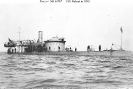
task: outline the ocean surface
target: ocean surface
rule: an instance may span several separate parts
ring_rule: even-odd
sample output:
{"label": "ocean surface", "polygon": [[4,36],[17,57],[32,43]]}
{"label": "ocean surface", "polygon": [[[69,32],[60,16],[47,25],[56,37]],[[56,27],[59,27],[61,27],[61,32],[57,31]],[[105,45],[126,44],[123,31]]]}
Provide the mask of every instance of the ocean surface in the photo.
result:
{"label": "ocean surface", "polygon": [[84,56],[64,55],[23,55],[15,54],[9,55],[5,53],[0,53],[0,89],[133,89],[133,57],[116,57],[96,56]]}

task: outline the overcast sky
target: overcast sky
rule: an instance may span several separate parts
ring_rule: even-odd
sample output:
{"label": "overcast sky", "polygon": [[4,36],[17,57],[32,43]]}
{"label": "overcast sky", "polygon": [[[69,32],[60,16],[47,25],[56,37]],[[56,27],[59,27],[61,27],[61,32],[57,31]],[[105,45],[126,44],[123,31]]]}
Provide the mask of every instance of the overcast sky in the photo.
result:
{"label": "overcast sky", "polygon": [[[100,45],[102,46],[102,50],[111,48],[112,43],[120,46],[121,44],[121,34],[120,27],[122,26],[123,31],[122,36],[122,43],[123,49],[133,51],[133,1],[131,0],[90,0],[90,3],[66,3],[65,0],[61,3],[40,3],[40,0],[2,0],[0,6],[0,51],[5,51],[8,49],[4,48],[4,43],[9,40],[7,39],[9,38],[13,40],[18,40],[19,38],[19,26],[21,32],[21,36],[20,36],[22,40],[33,39],[38,39],[38,31],[43,31],[43,40],[46,40],[51,38],[57,35],[59,37],[64,37],[66,41],[66,46],[70,46],[73,48],[77,47],[77,50],[86,51],[87,47],[87,45],[93,45],[96,51],[97,49],[98,51],[98,46]],[[115,46],[114,49],[116,49]]]}

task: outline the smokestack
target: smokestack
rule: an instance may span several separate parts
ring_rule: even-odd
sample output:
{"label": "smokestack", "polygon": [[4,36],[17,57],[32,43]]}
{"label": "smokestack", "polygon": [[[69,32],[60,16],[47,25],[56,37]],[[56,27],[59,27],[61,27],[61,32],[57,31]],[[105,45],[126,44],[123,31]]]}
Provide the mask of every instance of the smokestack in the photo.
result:
{"label": "smokestack", "polygon": [[38,38],[39,42],[41,42],[42,44],[43,40],[43,31],[39,31],[38,34]]}

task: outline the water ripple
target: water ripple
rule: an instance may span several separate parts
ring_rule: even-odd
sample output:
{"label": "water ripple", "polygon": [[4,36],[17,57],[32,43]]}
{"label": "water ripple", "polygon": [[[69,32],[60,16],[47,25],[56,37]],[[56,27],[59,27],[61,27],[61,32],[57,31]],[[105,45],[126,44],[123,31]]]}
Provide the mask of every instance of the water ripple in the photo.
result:
{"label": "water ripple", "polygon": [[64,88],[73,89],[82,89],[86,87],[86,89],[89,89],[93,87],[93,89],[102,89],[107,87],[117,89],[117,88],[121,89],[123,87],[132,87],[133,81],[133,57],[116,57],[96,56],[87,56],[59,55],[19,55],[15,54],[11,55],[5,54],[0,54],[1,55],[0,64],[0,89],[27,89],[42,88],[46,89],[51,87],[56,88],[60,88],[60,89]]}

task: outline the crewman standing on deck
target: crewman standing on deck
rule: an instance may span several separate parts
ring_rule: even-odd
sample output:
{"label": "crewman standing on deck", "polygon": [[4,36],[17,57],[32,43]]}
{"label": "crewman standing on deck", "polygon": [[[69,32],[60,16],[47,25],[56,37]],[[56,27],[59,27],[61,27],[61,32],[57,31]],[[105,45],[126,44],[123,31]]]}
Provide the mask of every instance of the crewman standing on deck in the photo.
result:
{"label": "crewman standing on deck", "polygon": [[12,52],[13,54],[13,50],[12,48]]}
{"label": "crewman standing on deck", "polygon": [[88,45],[87,47],[87,51],[90,51],[90,46]]}
{"label": "crewman standing on deck", "polygon": [[75,46],[75,51],[76,53],[77,49]]}
{"label": "crewman standing on deck", "polygon": [[101,51],[101,45],[99,45],[99,51]]}
{"label": "crewman standing on deck", "polygon": [[16,47],[15,49],[15,54],[16,52]]}

